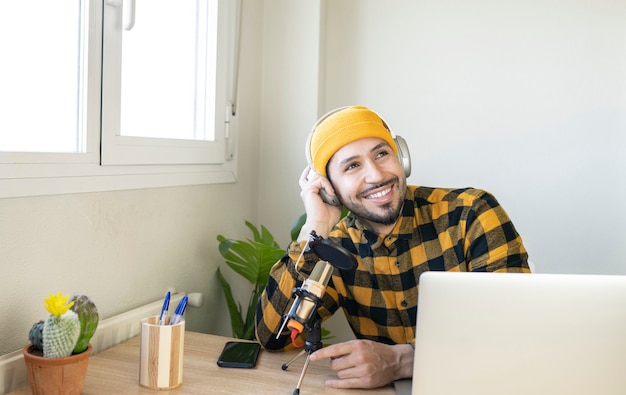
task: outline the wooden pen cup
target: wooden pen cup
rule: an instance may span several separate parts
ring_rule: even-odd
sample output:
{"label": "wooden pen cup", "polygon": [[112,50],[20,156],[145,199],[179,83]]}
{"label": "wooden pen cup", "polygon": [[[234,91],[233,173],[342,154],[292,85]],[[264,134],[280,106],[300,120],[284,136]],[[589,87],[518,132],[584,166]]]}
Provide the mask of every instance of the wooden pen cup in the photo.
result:
{"label": "wooden pen cup", "polygon": [[159,316],[146,317],[141,321],[140,340],[140,357],[139,384],[150,389],[172,389],[181,385],[183,377],[183,361],[185,323],[184,319],[174,325],[169,325],[171,316],[164,317],[164,325],[159,325]]}

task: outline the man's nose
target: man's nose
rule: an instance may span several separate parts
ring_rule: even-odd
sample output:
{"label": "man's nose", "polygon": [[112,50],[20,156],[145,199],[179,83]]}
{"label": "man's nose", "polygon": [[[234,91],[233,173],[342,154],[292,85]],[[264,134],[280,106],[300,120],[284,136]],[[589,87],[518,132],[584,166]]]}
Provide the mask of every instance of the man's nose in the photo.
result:
{"label": "man's nose", "polygon": [[366,166],[365,179],[366,183],[376,183],[382,181],[384,178],[384,172],[382,168],[374,161],[369,161],[364,165]]}

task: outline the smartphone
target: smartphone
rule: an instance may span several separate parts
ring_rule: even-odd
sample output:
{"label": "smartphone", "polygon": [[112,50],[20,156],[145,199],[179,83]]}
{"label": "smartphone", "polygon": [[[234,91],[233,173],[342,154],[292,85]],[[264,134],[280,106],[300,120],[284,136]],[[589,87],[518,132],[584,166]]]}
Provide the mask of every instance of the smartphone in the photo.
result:
{"label": "smartphone", "polygon": [[259,343],[235,341],[228,341],[225,345],[218,359],[217,365],[221,367],[232,368],[253,368],[256,364],[261,347]]}

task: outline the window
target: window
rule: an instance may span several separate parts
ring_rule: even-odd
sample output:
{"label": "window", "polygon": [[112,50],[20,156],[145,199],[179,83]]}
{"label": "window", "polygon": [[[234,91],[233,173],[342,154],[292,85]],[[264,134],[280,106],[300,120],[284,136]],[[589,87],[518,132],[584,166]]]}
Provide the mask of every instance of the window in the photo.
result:
{"label": "window", "polygon": [[[19,59],[1,66],[0,85],[10,87],[0,91],[0,99],[12,106],[9,116],[0,117],[0,197],[181,185],[235,181],[236,169],[230,125],[234,96],[237,37],[239,2],[211,0],[148,1],[120,0],[84,0],[52,5],[48,0],[30,0],[6,4],[0,16],[0,47],[6,59]],[[24,31],[21,20],[10,15],[29,15],[37,19],[24,34],[15,35],[10,32]]]}

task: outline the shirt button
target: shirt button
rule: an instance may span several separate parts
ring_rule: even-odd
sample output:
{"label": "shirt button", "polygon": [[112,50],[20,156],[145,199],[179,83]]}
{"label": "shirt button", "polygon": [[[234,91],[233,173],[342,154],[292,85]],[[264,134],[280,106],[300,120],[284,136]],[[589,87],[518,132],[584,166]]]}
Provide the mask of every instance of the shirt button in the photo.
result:
{"label": "shirt button", "polygon": [[401,303],[402,308],[403,307],[407,307],[408,305],[407,301],[405,300],[404,299]]}
{"label": "shirt button", "polygon": [[396,261],[395,263],[398,268],[400,265],[400,261]]}

